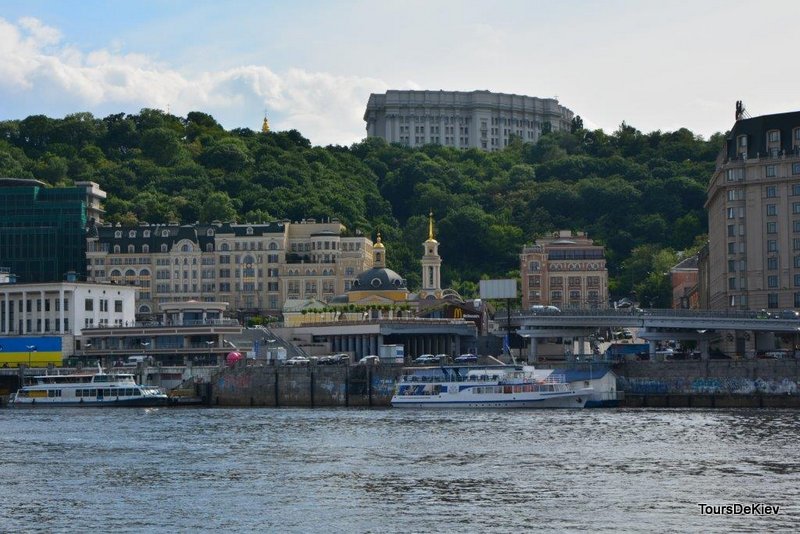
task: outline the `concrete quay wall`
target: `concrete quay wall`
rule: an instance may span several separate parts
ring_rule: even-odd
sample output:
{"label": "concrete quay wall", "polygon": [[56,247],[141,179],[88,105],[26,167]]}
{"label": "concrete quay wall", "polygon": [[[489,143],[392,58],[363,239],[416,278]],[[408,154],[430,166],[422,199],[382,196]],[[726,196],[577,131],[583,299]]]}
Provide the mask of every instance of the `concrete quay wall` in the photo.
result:
{"label": "concrete quay wall", "polygon": [[239,366],[225,370],[212,379],[210,400],[213,405],[227,406],[308,407],[370,407],[389,406],[395,383],[402,370],[401,366],[380,365],[370,366],[254,367]]}
{"label": "concrete quay wall", "polygon": [[626,362],[615,365],[613,369],[618,377],[618,388],[626,392],[626,396],[637,395],[752,395],[800,395],[800,360],[703,360],[652,362]]}

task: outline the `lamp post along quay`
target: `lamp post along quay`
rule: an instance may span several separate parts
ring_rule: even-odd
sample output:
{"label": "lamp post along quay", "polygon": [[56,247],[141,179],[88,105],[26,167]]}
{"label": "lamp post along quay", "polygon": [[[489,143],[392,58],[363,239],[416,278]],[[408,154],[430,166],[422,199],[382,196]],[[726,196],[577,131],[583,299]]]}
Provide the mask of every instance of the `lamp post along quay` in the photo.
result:
{"label": "lamp post along quay", "polygon": [[30,369],[31,365],[31,358],[32,352],[36,352],[38,348],[34,345],[28,345],[26,346],[28,353],[28,366]]}

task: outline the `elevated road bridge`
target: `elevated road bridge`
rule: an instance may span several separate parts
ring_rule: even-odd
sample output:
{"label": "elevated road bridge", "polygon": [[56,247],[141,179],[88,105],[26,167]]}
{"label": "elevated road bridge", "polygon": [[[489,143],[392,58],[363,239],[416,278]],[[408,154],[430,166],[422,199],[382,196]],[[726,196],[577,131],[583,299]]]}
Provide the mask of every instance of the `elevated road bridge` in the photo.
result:
{"label": "elevated road bridge", "polygon": [[[800,335],[800,318],[774,318],[763,312],[745,311],[676,310],[670,309],[596,310],[567,309],[560,312],[541,311],[513,314],[509,320],[497,319],[498,330],[505,331],[510,327],[511,331],[531,340],[529,358],[535,361],[537,340],[554,337],[586,339],[599,330],[638,329],[637,337],[649,341],[651,357],[655,355],[657,342],[664,340],[691,340],[696,341],[703,357],[707,359],[709,342],[724,336],[732,343],[744,344],[749,342],[752,347],[758,346],[758,338],[778,334]],[[743,345],[740,349],[735,352],[746,352]]]}

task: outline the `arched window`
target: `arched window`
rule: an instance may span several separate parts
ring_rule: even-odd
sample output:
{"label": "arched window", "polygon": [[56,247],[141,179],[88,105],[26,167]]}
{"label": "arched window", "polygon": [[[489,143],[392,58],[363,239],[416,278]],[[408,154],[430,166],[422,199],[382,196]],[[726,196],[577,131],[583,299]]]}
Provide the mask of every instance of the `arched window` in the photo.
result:
{"label": "arched window", "polygon": [[164,253],[168,252],[168,248],[167,244],[162,244],[160,248],[161,252]]}
{"label": "arched window", "polygon": [[136,275],[135,271],[132,269],[128,269],[127,271],[126,269],[125,276],[128,277],[135,277]]}
{"label": "arched window", "polygon": [[143,245],[142,246],[142,253],[146,254],[150,252],[149,247],[149,245],[145,244]]}
{"label": "arched window", "polygon": [[253,235],[253,228],[251,227],[247,227],[246,232],[247,235]]}
{"label": "arched window", "polygon": [[142,314],[149,314],[151,311],[149,306],[145,305],[141,305],[139,308],[139,313]]}
{"label": "arched window", "polygon": [[135,246],[131,244],[127,246],[127,251],[129,254],[133,254],[135,251]]}
{"label": "arched window", "polygon": [[230,249],[229,244],[224,242],[223,242],[220,247],[220,250],[223,251],[229,251]]}
{"label": "arched window", "polygon": [[134,230],[130,230],[128,236],[129,234],[129,238],[135,238],[136,236],[136,231]]}
{"label": "arched window", "polygon": [[192,246],[189,244],[183,244],[181,248],[181,251],[184,252],[191,252],[192,250]]}
{"label": "arched window", "polygon": [[122,236],[122,231],[118,230],[116,230],[114,236],[116,238],[121,238]]}
{"label": "arched window", "polygon": [[122,251],[121,250],[119,245],[114,245],[113,253],[118,254]]}
{"label": "arched window", "polygon": [[165,230],[162,231],[162,237],[169,237],[169,231],[165,229]]}
{"label": "arched window", "polygon": [[207,236],[213,236],[214,234],[214,230],[211,228],[209,228],[206,233]]}
{"label": "arched window", "polygon": [[140,276],[145,277],[149,277],[150,275],[150,271],[147,269],[142,269],[140,272]]}
{"label": "arched window", "polygon": [[110,275],[112,279],[115,278],[117,278],[121,276],[121,272],[120,271],[115,269],[111,271]]}
{"label": "arched window", "polygon": [[145,238],[149,238],[150,236],[150,231],[148,230],[144,230],[143,233],[143,237]]}
{"label": "arched window", "polygon": [[207,243],[206,246],[206,252],[213,252],[213,244],[211,243]]}

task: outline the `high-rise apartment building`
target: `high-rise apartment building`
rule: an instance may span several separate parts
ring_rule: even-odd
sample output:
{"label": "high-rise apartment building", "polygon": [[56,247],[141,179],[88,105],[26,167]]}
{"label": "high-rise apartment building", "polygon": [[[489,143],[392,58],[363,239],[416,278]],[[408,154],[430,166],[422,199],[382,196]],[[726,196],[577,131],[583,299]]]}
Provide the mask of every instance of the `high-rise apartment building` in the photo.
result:
{"label": "high-rise apartment building", "polygon": [[0,267],[7,268],[22,284],[63,281],[68,272],[74,272],[81,280],[85,276],[86,228],[89,220],[102,221],[100,202],[106,194],[93,182],[79,182],[73,187],[51,187],[37,180],[8,178],[1,178],[0,183]]}
{"label": "high-rise apartment building", "polygon": [[560,230],[549,237],[537,239],[534,244],[524,246],[520,258],[520,273],[522,280],[522,307],[527,310],[534,305],[550,305],[562,308],[606,308],[608,300],[608,276],[603,246],[594,244],[583,232],[575,233],[568,230]]}
{"label": "high-rise apartment building", "polygon": [[708,254],[703,259],[701,283],[706,286],[708,307],[712,309],[773,309],[800,308],[800,111],[744,119],[737,106],[737,119],[718,157],[715,171],[709,184],[706,204],[709,222]]}
{"label": "high-rise apartment building", "polygon": [[369,238],[359,235],[349,236],[340,221],[320,222],[310,219],[295,224],[287,221],[258,224],[221,223],[182,225],[98,226],[91,231],[85,260],[89,280],[139,286],[137,314],[144,315],[157,313],[159,303],[195,300],[228,302],[231,309],[243,314],[279,313],[286,299],[313,298],[324,300],[346,292],[358,274],[372,267],[373,243]]}
{"label": "high-rise apartment building", "polygon": [[383,94],[371,94],[364,115],[368,137],[380,137],[391,143],[398,143],[413,147],[435,144],[464,149],[477,148],[488,151],[498,150],[508,145],[514,135],[525,142],[535,143],[544,130],[569,131],[574,112],[558,104],[557,99],[478,91],[466,92],[442,91],[390,90]]}

